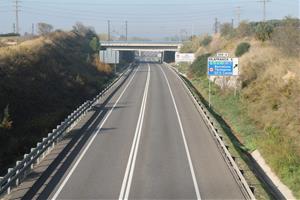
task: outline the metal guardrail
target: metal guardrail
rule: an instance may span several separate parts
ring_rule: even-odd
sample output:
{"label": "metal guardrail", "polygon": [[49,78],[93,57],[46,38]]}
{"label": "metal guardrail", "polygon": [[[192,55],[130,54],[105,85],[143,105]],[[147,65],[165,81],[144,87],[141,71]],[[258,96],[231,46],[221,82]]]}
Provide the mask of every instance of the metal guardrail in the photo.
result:
{"label": "metal guardrail", "polygon": [[183,82],[186,89],[192,98],[194,102],[194,103],[202,116],[206,124],[218,143],[218,145],[221,149],[223,152],[224,157],[225,157],[227,162],[234,173],[237,180],[240,184],[244,192],[247,195],[248,199],[255,199],[255,197],[249,185],[245,179],[241,171],[238,167],[236,163],[230,153],[227,146],[223,143],[222,136],[218,134],[218,129],[214,127],[214,122],[210,119],[209,112],[200,100],[197,99],[195,94],[192,91],[185,79],[181,77],[186,77],[185,74],[180,73],[177,69],[171,66],[170,66]]}
{"label": "metal guardrail", "polygon": [[4,194],[5,192],[10,193],[12,187],[17,186],[22,182],[29,173],[31,169],[33,169],[34,165],[39,163],[50,151],[65,135],[67,133],[75,126],[80,119],[85,116],[85,115],[92,107],[97,101],[100,98],[117,82],[118,82],[123,75],[131,68],[131,63],[127,69],[125,70],[94,98],[91,101],[89,100],[86,101],[74,111],[59,125],[49,133],[47,137],[43,138],[41,142],[39,142],[35,148],[32,148],[29,154],[25,154],[23,160],[16,162],[16,166],[13,168],[9,168],[7,173],[4,177],[0,177],[0,195]]}

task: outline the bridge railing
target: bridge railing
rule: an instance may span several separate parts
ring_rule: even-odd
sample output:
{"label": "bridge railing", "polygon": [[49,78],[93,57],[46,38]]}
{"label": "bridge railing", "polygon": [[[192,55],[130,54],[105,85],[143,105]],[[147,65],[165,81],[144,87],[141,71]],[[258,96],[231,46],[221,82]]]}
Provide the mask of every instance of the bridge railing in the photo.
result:
{"label": "bridge railing", "polygon": [[17,186],[21,183],[30,172],[36,164],[40,163],[40,161],[54,148],[55,144],[62,140],[63,137],[76,125],[78,121],[82,119],[93,106],[115,83],[119,81],[122,76],[131,69],[131,63],[127,70],[125,70],[94,98],[86,101],[75,110],[50,133],[49,133],[47,137],[44,137],[41,142],[38,142],[35,148],[31,148],[30,153],[24,155],[23,160],[16,162],[15,168],[9,168],[7,173],[4,177],[0,177],[0,195],[4,195],[5,191],[8,195],[11,191],[12,187]]}

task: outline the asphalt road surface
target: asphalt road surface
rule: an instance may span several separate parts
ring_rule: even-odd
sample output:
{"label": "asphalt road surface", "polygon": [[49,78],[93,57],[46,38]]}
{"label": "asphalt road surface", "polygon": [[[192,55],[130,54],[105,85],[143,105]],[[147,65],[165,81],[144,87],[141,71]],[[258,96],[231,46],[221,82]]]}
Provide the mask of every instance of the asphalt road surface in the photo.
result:
{"label": "asphalt road surface", "polygon": [[207,128],[191,99],[177,75],[168,67],[157,63],[141,63],[128,77],[105,106],[105,115],[90,129],[90,136],[62,176],[58,180],[50,182],[44,190],[40,192],[37,198],[42,199],[48,198],[53,199],[244,199],[243,193],[222,156],[211,134]]}

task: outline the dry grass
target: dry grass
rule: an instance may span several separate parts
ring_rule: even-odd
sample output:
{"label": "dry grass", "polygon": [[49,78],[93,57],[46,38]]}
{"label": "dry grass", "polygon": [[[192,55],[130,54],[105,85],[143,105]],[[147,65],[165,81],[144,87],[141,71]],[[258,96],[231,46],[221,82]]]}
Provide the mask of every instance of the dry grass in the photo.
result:
{"label": "dry grass", "polygon": [[112,67],[108,64],[101,62],[98,56],[96,57],[98,58],[94,58],[94,63],[93,63],[96,67],[99,72],[102,72],[106,74],[111,74],[112,72]]}

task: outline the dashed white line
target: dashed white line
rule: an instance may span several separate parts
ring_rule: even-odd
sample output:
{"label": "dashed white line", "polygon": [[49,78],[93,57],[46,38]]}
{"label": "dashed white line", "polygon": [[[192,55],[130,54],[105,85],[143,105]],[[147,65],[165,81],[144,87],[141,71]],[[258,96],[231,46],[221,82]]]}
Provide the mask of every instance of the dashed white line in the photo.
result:
{"label": "dashed white line", "polygon": [[195,174],[193,165],[189,151],[189,150],[186,139],[183,127],[181,120],[176,103],[173,93],[166,75],[164,71],[159,64],[160,69],[162,72],[167,83],[170,93],[174,106],[176,113],[177,117],[181,132],[183,139],[184,144],[187,156],[190,169],[192,177],[195,190],[197,199],[200,200],[201,200],[201,197],[197,181]]}

